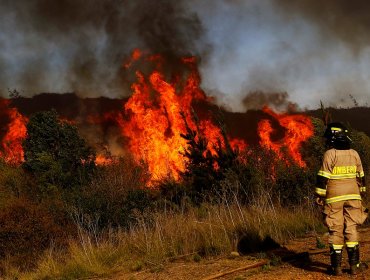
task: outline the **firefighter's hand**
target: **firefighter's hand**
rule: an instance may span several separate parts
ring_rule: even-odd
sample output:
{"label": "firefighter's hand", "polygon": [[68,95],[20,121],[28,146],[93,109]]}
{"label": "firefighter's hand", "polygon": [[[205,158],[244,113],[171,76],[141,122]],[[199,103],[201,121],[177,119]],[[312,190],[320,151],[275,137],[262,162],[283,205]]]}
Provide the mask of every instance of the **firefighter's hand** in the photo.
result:
{"label": "firefighter's hand", "polygon": [[360,186],[360,193],[362,197],[365,197],[366,195],[366,190],[367,190],[366,186],[362,186],[361,188]]}
{"label": "firefighter's hand", "polygon": [[323,206],[324,204],[324,202],[322,198],[321,197],[317,197],[315,200],[315,203],[320,206]]}

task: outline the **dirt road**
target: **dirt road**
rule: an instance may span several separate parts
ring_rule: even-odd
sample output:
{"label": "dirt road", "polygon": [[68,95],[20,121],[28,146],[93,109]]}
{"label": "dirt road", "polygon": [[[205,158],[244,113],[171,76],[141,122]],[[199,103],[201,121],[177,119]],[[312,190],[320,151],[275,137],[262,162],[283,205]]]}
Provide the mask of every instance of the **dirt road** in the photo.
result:
{"label": "dirt road", "polygon": [[[125,273],[121,273],[113,277],[103,279],[106,280],[116,280],[120,279],[135,280],[153,279],[160,280],[199,280],[212,279],[231,280],[254,279],[276,280],[283,279],[301,280],[314,279],[365,279],[370,280],[370,269],[365,272],[355,276],[349,275],[348,271],[347,254],[343,253],[343,276],[337,277],[328,275],[326,271],[329,264],[329,249],[317,249],[317,244],[315,234],[308,234],[306,237],[293,240],[288,243],[283,245],[281,249],[276,250],[267,254],[262,253],[252,256],[248,256],[232,257],[226,256],[215,259],[203,260],[195,262],[193,257],[189,257],[147,270],[137,272]],[[370,263],[370,228],[360,229],[362,238],[361,247],[361,259],[366,262]],[[263,261],[268,260],[268,264],[253,269],[237,271],[217,278],[211,278],[214,276],[225,273]],[[327,236],[321,236],[323,243],[327,242]]]}

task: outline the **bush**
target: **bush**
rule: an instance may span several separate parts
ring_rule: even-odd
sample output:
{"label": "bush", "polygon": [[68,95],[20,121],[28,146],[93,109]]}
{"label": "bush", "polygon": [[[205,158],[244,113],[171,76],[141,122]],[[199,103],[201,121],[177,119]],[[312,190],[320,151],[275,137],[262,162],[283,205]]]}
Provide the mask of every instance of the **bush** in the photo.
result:
{"label": "bush", "polygon": [[356,131],[352,131],[351,135],[351,139],[353,140],[352,148],[356,150],[359,154],[361,159],[365,174],[366,174],[368,178],[370,175],[370,137],[365,134],[366,133]]}
{"label": "bush", "polygon": [[[0,211],[0,259],[3,260],[0,264],[0,270],[4,269],[4,263],[5,259],[9,263],[22,269],[28,269],[36,263],[38,258],[44,250],[48,248],[53,242],[55,246],[66,245],[68,236],[74,234],[74,227],[70,224],[66,218],[65,214],[58,210],[58,208],[49,204],[49,209],[41,205],[37,205],[26,199],[19,198],[12,201]],[[54,210],[51,213],[50,209]]]}
{"label": "bush", "polygon": [[295,206],[300,204],[312,195],[312,186],[315,184],[316,174],[309,169],[300,167],[292,161],[286,161],[286,157],[280,158],[272,150],[264,149],[250,148],[247,153],[243,155],[244,160],[239,161],[239,163],[224,171],[224,179],[214,185],[215,191],[218,195],[218,197],[222,197],[222,201],[233,201],[236,199],[241,203],[245,205],[258,205],[258,207],[267,207],[273,205]]}
{"label": "bush", "polygon": [[114,227],[119,226],[127,227],[135,220],[137,215],[142,215],[153,203],[151,194],[151,190],[146,187],[145,183],[149,177],[145,166],[141,166],[136,164],[133,159],[130,158],[121,159],[118,163],[108,166],[99,168],[96,172],[94,178],[91,183],[83,188],[76,204],[83,215],[88,216],[92,219],[97,221],[99,228],[103,228],[109,225]]}
{"label": "bush", "polygon": [[56,111],[45,111],[36,113],[30,117],[27,127],[27,135],[23,145],[25,157],[25,161],[23,167],[32,174],[42,190],[47,192],[51,189],[56,188],[72,189],[87,183],[91,174],[95,167],[95,155],[93,151],[77,133],[77,128],[68,123],[59,120]]}
{"label": "bush", "polygon": [[[11,197],[18,197],[25,194],[30,194],[31,196],[32,190],[32,185],[29,180],[29,179],[25,173],[22,168],[15,166],[11,166],[0,160],[0,207],[6,203],[6,199]],[[2,202],[3,197],[5,200]]]}
{"label": "bush", "polygon": [[297,166],[299,165],[293,164],[288,165],[282,162],[277,165],[276,172],[276,179],[274,183],[274,195],[277,199],[279,205],[291,206],[296,205],[301,205],[303,201],[313,197],[313,186],[315,186],[316,180],[316,172],[312,172],[308,169]]}

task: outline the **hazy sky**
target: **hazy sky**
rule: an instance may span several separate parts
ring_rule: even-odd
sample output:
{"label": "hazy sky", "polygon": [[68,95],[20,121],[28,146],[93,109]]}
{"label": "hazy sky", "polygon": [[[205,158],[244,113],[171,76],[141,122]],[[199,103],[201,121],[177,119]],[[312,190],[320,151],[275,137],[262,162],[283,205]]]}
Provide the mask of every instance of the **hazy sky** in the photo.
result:
{"label": "hazy sky", "polygon": [[287,101],[297,103],[300,108],[317,108],[321,99],[326,105],[341,106],[353,106],[352,95],[360,105],[370,105],[370,5],[368,1],[329,0],[325,1],[304,0],[209,0],[170,1],[130,0],[20,0],[16,1],[0,0],[0,93],[6,97],[9,89],[16,89],[28,97],[41,92],[68,92],[75,91],[82,96],[97,96],[120,97],[130,94],[119,76],[122,62],[135,47],[168,54],[175,57],[190,54],[199,56],[203,89],[229,108],[239,112],[258,105],[242,102],[249,93],[257,91],[274,97],[276,93],[288,93]]}

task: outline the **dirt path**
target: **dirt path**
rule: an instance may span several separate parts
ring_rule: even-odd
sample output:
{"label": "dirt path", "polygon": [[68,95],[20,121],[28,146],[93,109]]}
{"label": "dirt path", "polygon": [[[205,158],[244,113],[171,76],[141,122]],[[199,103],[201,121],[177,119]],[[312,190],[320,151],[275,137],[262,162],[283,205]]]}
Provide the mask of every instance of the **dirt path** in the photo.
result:
{"label": "dirt path", "polygon": [[[208,277],[233,270],[251,264],[251,265],[268,258],[271,263],[258,268],[236,272],[216,279],[225,280],[262,279],[269,280],[290,279],[295,280],[318,279],[365,279],[370,280],[370,269],[360,275],[350,276],[348,272],[347,254],[343,253],[343,268],[344,272],[343,276],[338,277],[330,276],[325,272],[329,264],[329,257],[328,248],[320,250],[316,248],[316,237],[312,234],[302,238],[293,240],[286,244],[280,249],[270,253],[268,257],[264,254],[260,254],[253,257],[249,256],[237,257],[233,258],[223,257],[217,259],[203,260],[196,262],[190,257],[187,259],[170,263],[163,266],[159,266],[151,270],[144,270],[139,272],[123,273],[103,280],[142,280],[146,279],[161,280],[202,280]],[[370,228],[360,229],[362,238],[361,247],[361,259],[366,262],[370,263]],[[327,236],[323,235],[322,239],[325,244],[327,240]]]}

